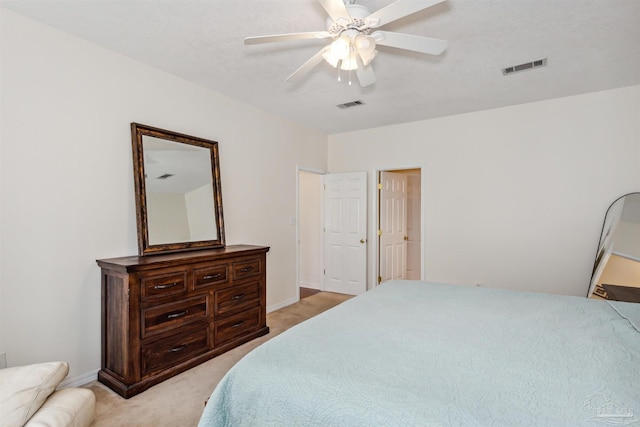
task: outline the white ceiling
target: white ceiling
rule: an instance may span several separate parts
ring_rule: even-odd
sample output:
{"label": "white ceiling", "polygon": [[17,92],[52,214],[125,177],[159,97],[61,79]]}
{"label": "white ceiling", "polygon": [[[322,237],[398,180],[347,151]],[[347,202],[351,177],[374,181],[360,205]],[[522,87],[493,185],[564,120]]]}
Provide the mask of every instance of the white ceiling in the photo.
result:
{"label": "white ceiling", "polygon": [[[328,134],[414,121],[595,91],[640,84],[640,0],[450,0],[387,25],[381,29],[448,40],[448,49],[437,57],[382,47],[373,63],[378,80],[373,86],[361,88],[355,80],[352,86],[337,81],[337,71],[324,62],[318,66],[298,84],[284,83],[285,78],[325,45],[328,40],[314,40],[247,46],[243,45],[243,37],[296,32],[326,30],[326,13],[317,0],[219,0],[199,1],[177,0],[100,1],[96,0],[1,0],[4,7],[219,92]],[[548,57],[548,66],[504,77],[501,72],[502,68]],[[357,0],[373,12],[393,2],[389,0]],[[343,110],[335,105],[361,99],[365,105]]]}

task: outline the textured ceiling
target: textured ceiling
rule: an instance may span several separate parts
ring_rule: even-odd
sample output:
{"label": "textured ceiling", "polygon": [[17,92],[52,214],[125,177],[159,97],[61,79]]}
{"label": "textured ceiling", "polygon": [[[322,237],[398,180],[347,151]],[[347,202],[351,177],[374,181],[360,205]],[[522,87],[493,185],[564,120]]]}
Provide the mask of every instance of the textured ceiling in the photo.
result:
{"label": "textured ceiling", "polygon": [[[450,0],[387,25],[381,29],[448,40],[448,48],[441,56],[431,56],[382,47],[373,63],[378,82],[366,88],[337,81],[337,71],[323,62],[297,84],[285,83],[284,79],[325,45],[328,40],[314,40],[247,46],[243,45],[243,37],[296,32],[326,30],[326,12],[316,0],[253,0],[167,1],[21,0],[0,2],[4,7],[229,96],[329,134],[401,123],[632,85],[640,84],[640,0]],[[506,76],[501,75],[501,68],[548,57],[547,67]],[[372,12],[390,4],[392,0],[357,0]],[[338,109],[335,105],[361,99],[365,105],[348,109]]]}

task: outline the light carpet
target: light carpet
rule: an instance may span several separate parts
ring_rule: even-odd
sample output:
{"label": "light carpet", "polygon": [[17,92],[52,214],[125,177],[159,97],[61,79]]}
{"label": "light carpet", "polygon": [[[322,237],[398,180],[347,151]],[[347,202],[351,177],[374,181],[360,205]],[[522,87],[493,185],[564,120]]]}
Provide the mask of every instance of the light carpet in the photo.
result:
{"label": "light carpet", "polygon": [[257,346],[293,326],[330,308],[350,298],[352,296],[326,292],[321,292],[303,299],[297,303],[267,314],[267,324],[270,329],[270,333],[214,358],[163,382],[129,399],[124,399],[97,381],[85,386],[94,391],[96,398],[96,416],[92,426],[99,427],[163,427],[183,427],[196,426],[204,408],[204,403],[218,383],[230,368],[246,354]]}

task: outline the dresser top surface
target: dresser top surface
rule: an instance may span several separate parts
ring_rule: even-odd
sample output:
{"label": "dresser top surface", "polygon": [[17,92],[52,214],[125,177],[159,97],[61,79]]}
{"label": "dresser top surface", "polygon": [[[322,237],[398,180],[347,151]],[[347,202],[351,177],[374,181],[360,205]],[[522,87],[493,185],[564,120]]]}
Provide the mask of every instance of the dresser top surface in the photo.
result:
{"label": "dresser top surface", "polygon": [[178,264],[202,262],[214,259],[220,259],[264,253],[268,252],[270,247],[266,246],[246,245],[230,245],[222,248],[199,250],[167,254],[150,255],[140,256],[129,256],[95,260],[100,267],[107,268],[125,269],[131,271],[140,269],[155,268],[174,265]]}

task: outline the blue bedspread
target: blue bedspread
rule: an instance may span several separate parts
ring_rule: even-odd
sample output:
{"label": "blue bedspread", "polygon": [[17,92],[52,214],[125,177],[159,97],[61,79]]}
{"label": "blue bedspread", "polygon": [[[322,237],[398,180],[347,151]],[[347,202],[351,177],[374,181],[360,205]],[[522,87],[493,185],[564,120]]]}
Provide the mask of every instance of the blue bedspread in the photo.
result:
{"label": "blue bedspread", "polygon": [[505,426],[640,425],[640,304],[616,303],[582,298],[410,281],[397,281],[386,283],[284,332],[252,351],[232,368],[213,392],[200,421],[200,427],[223,426]]}

